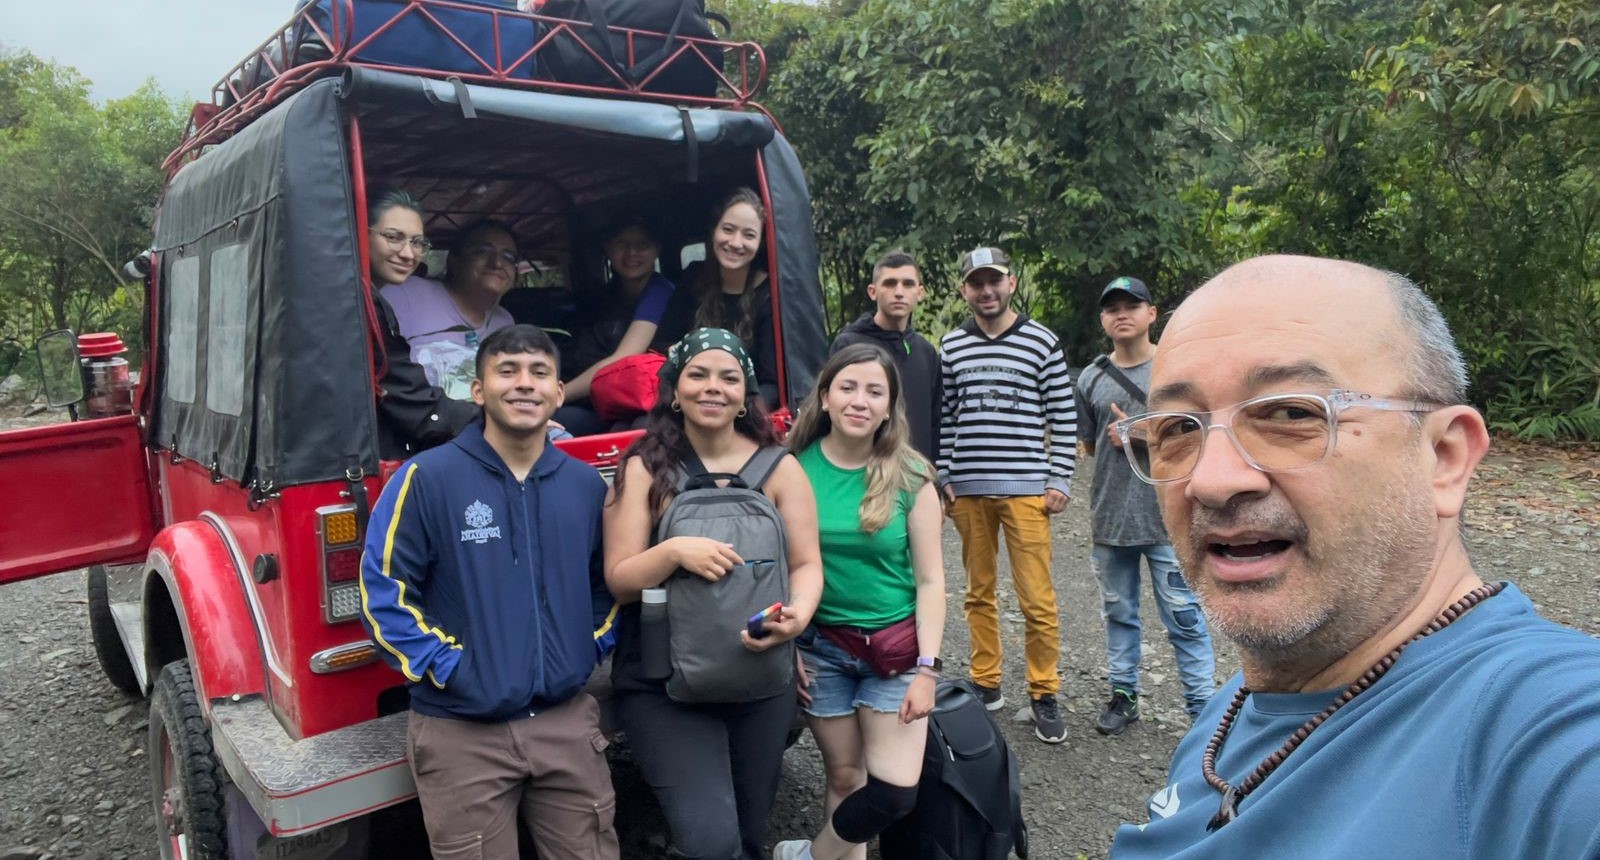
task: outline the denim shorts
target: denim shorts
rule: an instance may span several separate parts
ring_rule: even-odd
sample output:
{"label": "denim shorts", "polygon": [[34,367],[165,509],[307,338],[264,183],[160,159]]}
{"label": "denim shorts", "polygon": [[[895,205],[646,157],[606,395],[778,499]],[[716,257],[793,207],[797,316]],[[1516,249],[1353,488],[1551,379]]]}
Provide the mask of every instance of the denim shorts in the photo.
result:
{"label": "denim shorts", "polygon": [[814,626],[806,629],[796,640],[810,680],[807,690],[812,697],[811,704],[803,708],[808,715],[820,718],[850,716],[861,706],[883,713],[894,713],[898,711],[915,675],[915,671],[901,673],[889,678],[883,678],[873,673],[866,662],[851,655],[822,634]]}

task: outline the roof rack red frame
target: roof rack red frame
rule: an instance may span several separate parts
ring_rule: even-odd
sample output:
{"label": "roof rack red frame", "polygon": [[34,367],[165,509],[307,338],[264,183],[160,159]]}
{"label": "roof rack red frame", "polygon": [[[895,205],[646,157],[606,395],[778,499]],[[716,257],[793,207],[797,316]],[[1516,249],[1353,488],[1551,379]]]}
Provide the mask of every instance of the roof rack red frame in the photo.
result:
{"label": "roof rack red frame", "polygon": [[[363,67],[505,87],[597,96],[629,98],[674,104],[766,111],[753,99],[766,77],[766,58],[759,44],[675,36],[676,49],[650,74],[634,83],[613,69],[579,36],[580,28],[593,30],[593,24],[532,13],[442,0],[409,0],[371,34],[352,45],[355,0],[332,0],[329,27],[318,23],[308,5],[230,70],[213,87],[210,102],[195,103],[183,141],[163,162],[169,176],[207,146],[226,140],[266,110],[315,80],[340,74],[349,67]],[[407,16],[423,17],[482,66],[479,72],[454,72],[417,67],[374,64],[352,58]],[[615,86],[599,86],[512,77],[511,73],[563,38],[580,47],[611,72]],[[732,96],[710,97],[652,93],[645,90],[664,68],[691,58],[705,65]],[[443,8],[491,16],[495,49],[493,57],[482,57],[432,12]],[[523,53],[514,57],[501,56],[500,37],[502,19],[529,19],[539,23],[539,38]],[[330,50],[328,58],[290,66],[297,44],[296,31],[313,34]],[[625,39],[627,63],[634,64],[636,37],[667,38],[663,33],[615,26],[607,29]],[[707,57],[707,48],[721,48],[726,55],[722,67]],[[723,71],[730,65],[737,74]]]}

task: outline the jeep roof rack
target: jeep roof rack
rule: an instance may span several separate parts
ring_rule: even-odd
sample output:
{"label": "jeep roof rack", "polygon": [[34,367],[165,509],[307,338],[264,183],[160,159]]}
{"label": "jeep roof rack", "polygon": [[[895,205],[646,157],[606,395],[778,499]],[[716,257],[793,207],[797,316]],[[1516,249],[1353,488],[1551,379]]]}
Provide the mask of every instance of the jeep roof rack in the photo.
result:
{"label": "jeep roof rack", "polygon": [[[582,35],[595,29],[592,23],[515,10],[444,0],[395,0],[396,12],[359,40],[355,38],[355,4],[359,0],[325,0],[303,6],[275,33],[231,69],[213,87],[210,101],[195,103],[182,143],[163,162],[169,176],[208,146],[226,140],[259,115],[313,81],[342,74],[349,68],[363,67],[471,83],[581,95],[637,99],[691,106],[767,111],[752,99],[766,78],[766,58],[759,44],[673,35],[617,26],[607,29],[623,42],[630,71],[636,59],[635,43],[638,39],[671,40],[668,54],[638,80],[605,62]],[[472,61],[470,71],[375,63],[357,56],[409,17],[450,42]],[[579,84],[520,75],[517,71],[554,54],[558,47],[578,47],[614,78],[608,85]],[[669,66],[703,65],[719,82],[717,97],[650,92],[649,87]],[[491,57],[473,49],[464,34],[453,31],[451,11],[460,22],[463,14],[489,19],[495,43]],[[506,23],[530,21],[536,38],[520,55],[510,56],[503,48]],[[720,64],[711,57],[720,50],[726,56]]]}

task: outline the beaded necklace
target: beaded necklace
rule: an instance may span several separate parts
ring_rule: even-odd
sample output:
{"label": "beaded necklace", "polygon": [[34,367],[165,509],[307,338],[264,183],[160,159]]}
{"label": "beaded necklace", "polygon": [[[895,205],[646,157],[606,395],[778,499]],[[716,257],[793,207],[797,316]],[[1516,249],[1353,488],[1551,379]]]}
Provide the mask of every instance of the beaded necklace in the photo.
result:
{"label": "beaded necklace", "polygon": [[1399,645],[1375,663],[1321,712],[1311,718],[1291,735],[1280,748],[1265,758],[1243,782],[1236,787],[1220,777],[1215,770],[1215,762],[1227,737],[1251,690],[1242,686],[1235,695],[1203,755],[1202,770],[1207,783],[1222,794],[1219,810],[1208,823],[1207,831],[1215,831],[1239,816],[1238,807],[1243,798],[1259,787],[1309,736],[1318,727],[1341,708],[1381,679],[1393,666],[1403,650],[1411,644],[1446,627],[1479,603],[1503,591],[1505,582],[1497,582],[1476,588],[1448,607],[1413,637]]}

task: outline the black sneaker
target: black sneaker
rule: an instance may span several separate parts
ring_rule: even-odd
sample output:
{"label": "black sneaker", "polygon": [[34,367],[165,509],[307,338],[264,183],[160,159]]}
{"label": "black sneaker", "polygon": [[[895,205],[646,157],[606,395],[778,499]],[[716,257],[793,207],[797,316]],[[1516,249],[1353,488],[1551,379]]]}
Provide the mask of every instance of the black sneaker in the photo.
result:
{"label": "black sneaker", "polygon": [[1003,708],[1005,703],[1004,697],[999,687],[988,687],[972,681],[973,688],[977,690],[980,699],[983,703],[986,710],[993,712]]}
{"label": "black sneaker", "polygon": [[1063,742],[1066,738],[1066,730],[1060,718],[1057,702],[1053,695],[1045,695],[1032,700],[1031,706],[1036,736],[1046,743],[1054,744]]}
{"label": "black sneaker", "polygon": [[1116,687],[1104,711],[1097,717],[1096,730],[1103,735],[1114,736],[1122,734],[1128,726],[1140,718],[1137,695]]}

